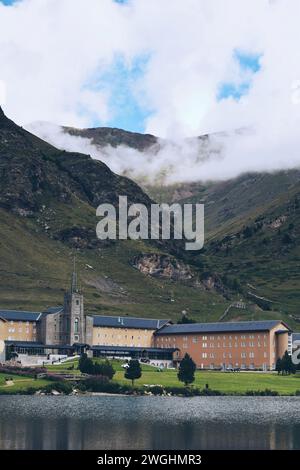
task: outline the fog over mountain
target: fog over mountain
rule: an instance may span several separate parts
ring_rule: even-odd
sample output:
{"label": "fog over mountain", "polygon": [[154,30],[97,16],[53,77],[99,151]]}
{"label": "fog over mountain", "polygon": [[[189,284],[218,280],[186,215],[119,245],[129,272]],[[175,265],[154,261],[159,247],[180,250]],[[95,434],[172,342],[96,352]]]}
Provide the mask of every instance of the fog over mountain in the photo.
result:
{"label": "fog over mountain", "polygon": [[[300,164],[299,140],[297,135],[293,133],[293,129],[281,129],[280,135],[275,134],[266,128],[258,130],[251,128],[246,128],[231,132],[216,133],[211,135],[194,138],[163,139],[148,135],[125,132],[121,130],[108,128],[82,129],[65,128],[45,122],[37,122],[27,126],[28,130],[61,149],[89,154],[95,159],[103,161],[116,173],[129,176],[136,180],[146,182],[150,184],[157,183],[167,184],[185,182],[226,180],[247,172],[273,172],[285,169],[299,168]],[[109,136],[112,132],[115,137],[113,142]],[[146,140],[141,146],[140,139]]]}

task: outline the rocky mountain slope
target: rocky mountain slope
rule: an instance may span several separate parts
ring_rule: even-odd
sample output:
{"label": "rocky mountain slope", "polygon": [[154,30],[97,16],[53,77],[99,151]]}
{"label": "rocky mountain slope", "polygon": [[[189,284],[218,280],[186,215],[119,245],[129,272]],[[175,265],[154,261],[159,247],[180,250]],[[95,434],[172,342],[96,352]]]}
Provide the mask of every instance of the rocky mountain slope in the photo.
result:
{"label": "rocky mountain slope", "polygon": [[[72,255],[76,252],[88,311],[115,315],[168,316],[176,320],[185,312],[194,320],[215,321],[222,317],[229,305],[234,304],[226,315],[226,319],[245,319],[282,318],[300,330],[300,291],[299,248],[300,220],[300,174],[298,170],[284,171],[272,174],[246,174],[228,181],[207,184],[197,183],[147,187],[146,192],[130,179],[114,174],[106,165],[86,155],[59,150],[17,126],[0,112],[0,304],[13,308],[41,308],[61,302],[63,293],[68,284]],[[116,203],[119,195],[127,195],[129,202],[142,202],[148,206],[153,198],[160,202],[205,202],[206,247],[201,252],[186,253],[178,243],[155,244],[142,241],[100,242],[95,235],[96,220],[95,209],[100,202]],[[68,132],[94,139],[97,145],[127,145],[142,152],[157,143],[155,137],[106,128],[80,131],[68,128]],[[236,307],[236,300],[242,300],[243,309]]]}
{"label": "rocky mountain slope", "polygon": [[[98,221],[95,210],[98,204],[106,202],[117,204],[119,195],[127,196],[129,202],[150,204],[151,200],[139,186],[127,178],[116,175],[104,164],[86,155],[59,150],[21,128],[7,118],[1,109],[0,116],[0,299],[1,307],[32,309],[38,310],[62,302],[63,292],[68,286],[73,256],[76,252],[82,287],[86,298],[86,307],[88,312],[122,315],[134,315],[156,317],[163,315],[175,319],[180,317],[183,310],[199,320],[217,319],[228,304],[228,300],[214,288],[209,289],[199,282],[197,268],[192,269],[194,273],[191,277],[183,261],[177,261],[173,254],[182,255],[181,247],[171,243],[152,244],[141,241],[99,241],[96,237],[95,229]],[[150,254],[149,267],[153,256],[157,268],[163,264],[163,274],[154,276],[152,271],[145,273],[140,268]],[[176,269],[182,273],[176,276]]]}
{"label": "rocky mountain slope", "polygon": [[[196,264],[202,272],[203,281],[207,277],[211,279],[210,273],[214,273],[213,280],[221,279],[226,288],[233,291],[247,302],[254,302],[258,308],[263,309],[258,315],[266,315],[268,311],[277,312],[281,316],[286,315],[287,320],[299,329],[300,323],[300,253],[299,249],[300,221],[299,205],[300,197],[300,169],[268,173],[260,173],[244,174],[236,178],[220,182],[203,183],[199,182],[168,185],[148,185],[143,187],[150,197],[160,202],[205,203],[205,247],[201,254],[195,253],[190,261]],[[149,140],[133,134],[125,140],[122,131],[114,130],[114,145],[126,145],[144,151],[157,143],[153,137]],[[95,145],[104,146],[111,143],[108,131],[90,130],[75,130],[75,135],[92,138]],[[234,311],[237,319],[242,313],[249,316],[249,311]],[[143,140],[143,147],[138,143]],[[100,141],[98,134],[102,136]]]}

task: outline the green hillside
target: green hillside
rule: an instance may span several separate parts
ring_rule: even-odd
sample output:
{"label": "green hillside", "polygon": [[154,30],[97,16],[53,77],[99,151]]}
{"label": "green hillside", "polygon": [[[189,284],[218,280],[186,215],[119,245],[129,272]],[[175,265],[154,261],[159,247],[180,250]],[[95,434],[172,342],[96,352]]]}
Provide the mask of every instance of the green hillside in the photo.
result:
{"label": "green hillside", "polygon": [[135,183],[126,178],[120,177],[111,172],[107,166],[85,155],[60,151],[42,141],[17,126],[0,112],[0,287],[0,307],[39,310],[52,305],[62,304],[64,290],[68,288],[74,253],[76,253],[79,275],[85,297],[87,312],[121,315],[180,318],[184,309],[191,316],[200,320],[212,320],[218,318],[229,302],[213,289],[209,291],[193,280],[180,282],[170,279],[156,278],[145,275],[132,266],[132,260],[138,255],[145,253],[158,253],[181,252],[180,248],[171,243],[150,244],[137,241],[112,242],[100,241],[96,238],[95,228],[98,221],[95,215],[95,208],[102,202],[117,203],[119,195],[127,195],[129,202],[142,202],[147,205],[152,201]]}
{"label": "green hillside", "polygon": [[[22,129],[8,119],[0,109],[0,307],[41,310],[46,307],[62,303],[64,290],[68,288],[73,257],[76,252],[80,280],[85,297],[86,311],[92,313],[157,317],[167,317],[177,321],[186,312],[189,318],[199,321],[215,321],[222,317],[228,306],[239,299],[244,302],[246,309],[231,308],[223,320],[281,318],[300,331],[300,272],[299,268],[300,198],[300,171],[294,170],[269,174],[250,174],[225,182],[202,184],[198,183],[148,188],[146,192],[130,179],[116,175],[104,164],[86,155],[59,150]],[[118,203],[118,195],[126,195],[129,202],[145,203],[148,207],[152,200],[146,193],[158,201],[205,202],[205,248],[200,252],[185,252],[178,242],[100,241],[96,238],[95,229],[97,222],[94,209],[102,202]],[[91,137],[96,136],[102,145],[129,145],[142,151],[155,142],[154,136],[144,136],[106,128],[91,130]],[[150,275],[153,259],[147,262],[145,273],[134,267],[134,260],[153,255],[161,273]],[[177,269],[190,265],[191,276],[185,276]]]}

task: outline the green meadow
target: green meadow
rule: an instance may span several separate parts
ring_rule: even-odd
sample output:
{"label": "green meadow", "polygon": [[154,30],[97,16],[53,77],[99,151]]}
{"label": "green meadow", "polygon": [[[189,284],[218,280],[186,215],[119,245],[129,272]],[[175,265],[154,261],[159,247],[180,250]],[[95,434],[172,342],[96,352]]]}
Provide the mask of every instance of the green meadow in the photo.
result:
{"label": "green meadow", "polygon": [[[294,394],[298,390],[300,390],[300,375],[289,375],[283,376],[276,373],[248,372],[240,372],[234,373],[230,372],[208,371],[201,371],[197,370],[195,374],[195,381],[192,386],[199,388],[204,388],[207,384],[212,389],[231,394],[242,394],[248,391],[262,391],[266,389],[270,389],[284,395]],[[173,369],[169,369],[161,370],[143,363],[142,368],[142,377],[134,382],[136,386],[151,385],[155,385],[181,387],[185,386],[177,379],[177,370]],[[123,384],[131,384],[124,376],[124,370],[122,367],[122,361],[113,360],[111,361],[116,372],[113,381]],[[74,361],[74,370],[71,371],[67,369],[72,363],[51,366],[47,367],[49,371],[59,371],[69,373],[81,373],[76,369],[79,361]]]}

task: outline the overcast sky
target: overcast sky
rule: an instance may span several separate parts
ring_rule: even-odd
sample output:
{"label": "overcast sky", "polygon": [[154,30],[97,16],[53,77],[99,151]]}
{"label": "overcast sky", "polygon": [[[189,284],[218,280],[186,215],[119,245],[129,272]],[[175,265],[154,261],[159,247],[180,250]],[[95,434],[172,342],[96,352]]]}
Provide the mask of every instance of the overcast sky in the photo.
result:
{"label": "overcast sky", "polygon": [[[21,0],[14,2],[0,0],[0,99],[7,114],[22,125],[37,121],[48,121],[53,123],[80,127],[111,126],[155,134],[162,137],[176,138],[247,127],[254,131],[257,139],[248,141],[244,161],[254,158],[251,152],[259,150],[259,157],[254,165],[264,167],[264,159],[270,167],[291,166],[299,163],[300,85],[300,0],[70,0]],[[234,148],[235,155],[230,164],[234,166],[241,148]]]}

